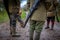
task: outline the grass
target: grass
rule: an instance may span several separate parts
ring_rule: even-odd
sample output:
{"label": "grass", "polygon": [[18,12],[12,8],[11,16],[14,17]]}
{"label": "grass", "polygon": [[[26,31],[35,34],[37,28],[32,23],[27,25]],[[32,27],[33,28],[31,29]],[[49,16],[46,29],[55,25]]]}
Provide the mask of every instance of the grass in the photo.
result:
{"label": "grass", "polygon": [[0,23],[2,23],[6,21],[8,21],[8,19],[9,19],[6,11],[5,10],[1,12],[0,13]]}
{"label": "grass", "polygon": [[[1,12],[0,13],[0,23],[2,23],[8,21],[9,19],[6,11],[5,10]],[[22,12],[21,18],[24,20],[26,16],[25,11],[23,9]]]}
{"label": "grass", "polygon": [[[56,17],[55,16],[55,21],[57,21]],[[58,18],[60,22],[60,17],[58,17]]]}
{"label": "grass", "polygon": [[22,10],[22,13],[21,18],[24,20],[26,18],[26,14],[24,10]]}
{"label": "grass", "polygon": [[[2,23],[8,21],[9,19],[6,11],[5,10],[1,12],[0,13],[0,23]],[[26,18],[26,14],[24,10],[22,10],[22,13],[21,18],[24,20]],[[59,19],[60,21],[60,17],[59,15]]]}

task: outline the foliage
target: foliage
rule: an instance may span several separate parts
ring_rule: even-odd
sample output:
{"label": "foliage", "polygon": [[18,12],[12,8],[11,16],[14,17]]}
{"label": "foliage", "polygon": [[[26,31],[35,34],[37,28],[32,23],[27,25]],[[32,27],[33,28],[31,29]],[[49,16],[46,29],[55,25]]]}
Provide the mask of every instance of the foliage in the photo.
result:
{"label": "foliage", "polygon": [[[6,10],[2,11],[4,12],[0,12],[0,23],[1,23],[5,22],[9,20]],[[25,11],[23,9],[22,12],[21,18],[24,20],[26,16]]]}
{"label": "foliage", "polygon": [[24,19],[25,19],[26,15],[25,11],[22,9],[22,13],[21,18]]}
{"label": "foliage", "polygon": [[[4,22],[8,20],[8,16],[6,11],[5,10],[2,12],[0,12],[0,23]],[[3,14],[2,15],[2,13],[3,13]]]}

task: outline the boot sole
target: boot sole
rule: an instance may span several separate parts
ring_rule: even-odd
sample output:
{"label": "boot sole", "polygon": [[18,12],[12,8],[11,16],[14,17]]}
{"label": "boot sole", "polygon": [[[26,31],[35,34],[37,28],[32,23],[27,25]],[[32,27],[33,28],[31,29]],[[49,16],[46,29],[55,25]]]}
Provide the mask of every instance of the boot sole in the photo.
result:
{"label": "boot sole", "polygon": [[21,35],[12,35],[12,37],[21,37]]}

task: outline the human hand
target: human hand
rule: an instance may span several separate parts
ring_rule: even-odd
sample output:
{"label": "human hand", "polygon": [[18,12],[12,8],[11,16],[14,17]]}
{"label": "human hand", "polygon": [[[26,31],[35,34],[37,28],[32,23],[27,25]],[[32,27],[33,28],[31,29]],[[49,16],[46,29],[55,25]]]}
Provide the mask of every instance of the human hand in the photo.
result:
{"label": "human hand", "polygon": [[20,26],[23,28],[25,28],[24,23],[20,23]]}

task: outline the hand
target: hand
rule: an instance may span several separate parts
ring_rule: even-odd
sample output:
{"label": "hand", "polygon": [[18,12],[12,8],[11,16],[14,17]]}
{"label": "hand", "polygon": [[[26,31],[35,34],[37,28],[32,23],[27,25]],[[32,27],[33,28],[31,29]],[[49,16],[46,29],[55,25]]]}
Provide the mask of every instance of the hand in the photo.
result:
{"label": "hand", "polygon": [[25,28],[24,25],[23,21],[21,24],[20,22],[21,27]]}

